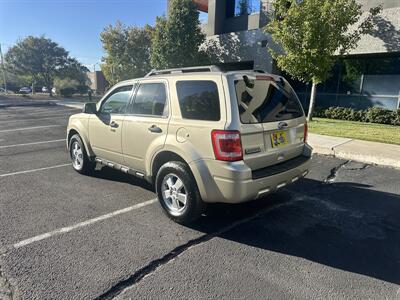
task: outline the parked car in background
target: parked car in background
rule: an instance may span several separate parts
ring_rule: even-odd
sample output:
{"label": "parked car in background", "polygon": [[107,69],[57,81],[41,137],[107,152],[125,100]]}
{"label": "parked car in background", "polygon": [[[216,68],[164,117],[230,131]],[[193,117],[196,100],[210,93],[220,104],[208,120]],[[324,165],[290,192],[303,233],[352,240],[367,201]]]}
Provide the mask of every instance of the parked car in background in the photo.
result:
{"label": "parked car in background", "polygon": [[32,93],[32,89],[29,87],[22,87],[19,91],[20,94],[28,94]]}
{"label": "parked car in background", "polygon": [[42,87],[42,92],[44,93],[48,93],[48,88],[46,87]]}
{"label": "parked car in background", "polygon": [[155,186],[159,201],[166,214],[177,223],[189,223],[200,216],[207,202],[238,203],[260,198],[300,179],[308,173],[312,149],[307,143],[307,123],[303,109],[293,89],[283,77],[255,71],[241,71],[223,72],[214,66],[156,71],[152,71],[144,78],[125,81],[114,86],[99,103],[87,103],[82,113],[70,116],[67,135],[68,146],[73,168],[80,173],[89,173],[99,163],[147,180]]}

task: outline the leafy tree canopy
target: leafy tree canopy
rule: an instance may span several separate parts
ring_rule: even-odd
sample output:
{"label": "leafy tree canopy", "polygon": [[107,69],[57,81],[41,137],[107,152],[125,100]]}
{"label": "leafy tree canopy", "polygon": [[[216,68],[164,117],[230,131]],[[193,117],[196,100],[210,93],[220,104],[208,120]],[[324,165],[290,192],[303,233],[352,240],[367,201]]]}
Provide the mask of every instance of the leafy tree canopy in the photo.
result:
{"label": "leafy tree canopy", "polygon": [[274,14],[273,18],[266,28],[267,32],[271,33],[273,39],[284,51],[278,51],[274,49],[269,49],[272,56],[277,62],[279,67],[300,81],[313,83],[309,112],[309,119],[311,119],[315,98],[316,85],[326,80],[338,56],[342,55],[355,48],[362,35],[371,32],[373,28],[373,17],[380,13],[381,7],[372,8],[366,18],[361,20],[362,12],[361,5],[354,0],[337,0],[333,1],[327,0],[274,0]]}
{"label": "leafy tree canopy", "polygon": [[112,84],[119,82],[119,81],[143,76],[151,69],[150,63],[151,41],[153,30],[151,26],[147,25],[143,27],[131,26],[124,26],[121,22],[117,22],[115,26],[111,25],[105,28],[101,35],[101,39],[106,55],[103,59],[102,70],[107,80]]}
{"label": "leafy tree canopy", "polygon": [[[371,32],[373,28],[372,18],[380,12],[380,7],[372,8],[367,18],[360,22],[362,12],[361,5],[354,0],[337,0],[333,1],[325,0],[275,0],[274,5],[275,15],[273,19],[266,27],[266,31],[272,34],[273,40],[282,47],[283,52],[270,49],[272,56],[277,60],[278,66],[300,81],[320,83],[326,80],[336,60],[336,55],[342,55],[356,47],[361,35]],[[349,30],[351,26],[359,24],[355,30]]]}
{"label": "leafy tree canopy", "polygon": [[54,77],[58,74],[60,70],[64,68],[68,65],[69,59],[68,52],[53,41],[43,36],[39,37],[28,36],[9,49],[5,56],[5,60],[8,66],[14,73],[30,77],[34,83],[41,80],[51,93],[51,88],[53,84]]}
{"label": "leafy tree canopy", "polygon": [[90,70],[89,69],[74,58],[68,58],[66,65],[62,68],[60,69],[57,77],[62,78],[71,78],[75,80],[81,85],[87,86],[90,85],[89,79],[87,75],[87,74]]}
{"label": "leafy tree canopy", "polygon": [[200,27],[199,14],[196,6],[192,0],[173,0],[169,1],[168,16],[157,17],[155,30],[153,38],[151,62],[153,67],[160,69],[201,65],[208,61],[207,54],[200,49],[205,40],[205,34],[203,34]]}

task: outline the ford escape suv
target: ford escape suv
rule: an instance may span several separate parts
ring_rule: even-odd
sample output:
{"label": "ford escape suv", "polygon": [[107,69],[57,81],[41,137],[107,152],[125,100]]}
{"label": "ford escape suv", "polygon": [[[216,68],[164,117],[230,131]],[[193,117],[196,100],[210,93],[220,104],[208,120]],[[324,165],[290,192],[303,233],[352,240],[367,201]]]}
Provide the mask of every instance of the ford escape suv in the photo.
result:
{"label": "ford escape suv", "polygon": [[98,163],[144,179],[155,185],[160,204],[168,216],[178,223],[187,223],[199,217],[207,203],[214,202],[237,203],[256,199],[296,181],[308,173],[312,149],[307,143],[307,124],[303,109],[294,91],[283,77],[256,71],[243,71],[223,72],[214,66],[154,71],[142,78],[125,81],[116,85],[97,103],[86,103],[83,112],[70,117],[67,132],[67,142],[73,168],[80,173],[90,173]]}

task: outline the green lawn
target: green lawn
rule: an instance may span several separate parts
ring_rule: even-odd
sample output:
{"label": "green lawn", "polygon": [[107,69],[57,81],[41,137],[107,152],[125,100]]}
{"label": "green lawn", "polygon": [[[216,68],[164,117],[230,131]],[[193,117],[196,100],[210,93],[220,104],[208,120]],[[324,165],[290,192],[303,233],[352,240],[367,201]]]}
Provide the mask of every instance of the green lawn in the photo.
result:
{"label": "green lawn", "polygon": [[333,136],[351,138],[363,140],[394,144],[400,145],[400,126],[394,126],[388,125],[367,123],[337,120],[322,118],[313,118],[313,121],[309,123],[309,131],[312,133]]}

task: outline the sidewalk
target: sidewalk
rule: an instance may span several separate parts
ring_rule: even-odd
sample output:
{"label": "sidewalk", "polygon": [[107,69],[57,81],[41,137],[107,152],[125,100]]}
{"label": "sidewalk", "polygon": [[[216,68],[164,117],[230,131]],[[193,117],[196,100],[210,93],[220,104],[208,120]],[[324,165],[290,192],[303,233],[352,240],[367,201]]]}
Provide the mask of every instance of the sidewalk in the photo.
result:
{"label": "sidewalk", "polygon": [[393,167],[400,169],[400,146],[374,142],[364,141],[353,139],[328,136],[309,133],[308,143],[313,147],[315,154],[331,155],[343,159],[358,161],[370,164],[374,164]]}

